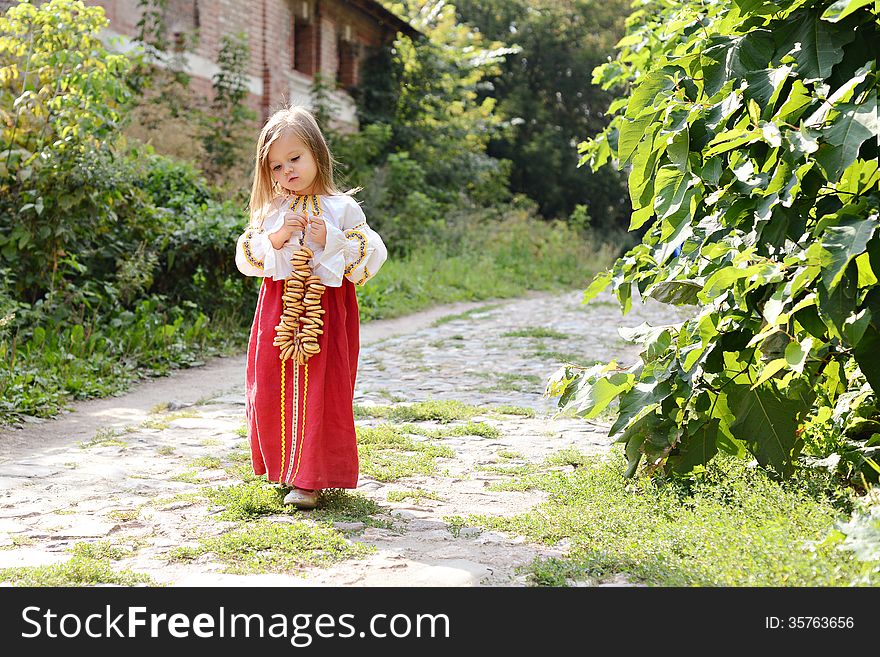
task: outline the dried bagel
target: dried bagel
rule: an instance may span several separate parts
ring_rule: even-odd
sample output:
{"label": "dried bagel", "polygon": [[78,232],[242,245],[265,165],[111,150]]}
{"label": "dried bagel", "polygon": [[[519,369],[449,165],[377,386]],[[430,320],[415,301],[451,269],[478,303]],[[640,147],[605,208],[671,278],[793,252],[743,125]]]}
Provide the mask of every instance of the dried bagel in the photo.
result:
{"label": "dried bagel", "polygon": [[321,315],[325,313],[321,303],[326,287],[312,270],[310,262],[315,253],[303,245],[291,258],[292,274],[285,280],[282,295],[282,311],[279,324],[275,327],[276,335],[273,344],[279,348],[279,356],[282,360],[293,359],[299,364],[305,364],[310,357],[320,352],[319,337],[323,333]]}

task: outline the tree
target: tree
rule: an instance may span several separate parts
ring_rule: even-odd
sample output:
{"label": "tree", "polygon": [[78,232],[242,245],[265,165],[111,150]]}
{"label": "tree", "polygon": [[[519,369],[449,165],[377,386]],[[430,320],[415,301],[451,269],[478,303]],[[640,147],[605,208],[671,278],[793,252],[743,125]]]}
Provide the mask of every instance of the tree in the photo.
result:
{"label": "tree", "polygon": [[621,333],[644,347],[640,362],[625,370],[612,364],[560,369],[549,388],[561,404],[591,418],[618,399],[612,435],[625,444],[630,476],[645,458],[645,472],[687,473],[700,468],[720,450],[752,457],[782,477],[793,473],[811,428],[826,423],[843,433],[831,447],[843,460],[875,477],[880,468],[873,457],[880,443],[875,398],[880,386],[880,286],[880,211],[877,100],[878,11],[868,0],[688,1],[642,0],[630,20],[617,59],[597,68],[593,79],[607,87],[629,83],[632,93],[612,103],[615,118],[602,134],[582,147],[593,168],[612,161],[630,169],[628,184],[633,207],[631,229],[647,228],[643,241],[596,278],[584,295],[588,300],[610,284],[626,313],[635,285],[642,296],[677,305],[696,305],[693,317],[677,325],[638,328]]}
{"label": "tree", "polygon": [[577,170],[578,159],[577,142],[601,131],[607,124],[606,110],[613,97],[597,85],[585,84],[594,68],[604,61],[624,31],[624,18],[629,10],[629,0],[610,0],[603,2],[583,0],[459,0],[456,5],[460,19],[476,28],[484,37],[517,45],[519,51],[505,59],[500,71],[481,84],[481,97],[496,97],[499,113],[506,118],[505,130],[494,135],[488,146],[488,155],[512,161],[510,181],[512,189],[536,200],[545,217],[569,217],[579,204],[585,206],[595,225],[606,228],[626,226],[630,209],[623,178],[609,168],[586,174]]}

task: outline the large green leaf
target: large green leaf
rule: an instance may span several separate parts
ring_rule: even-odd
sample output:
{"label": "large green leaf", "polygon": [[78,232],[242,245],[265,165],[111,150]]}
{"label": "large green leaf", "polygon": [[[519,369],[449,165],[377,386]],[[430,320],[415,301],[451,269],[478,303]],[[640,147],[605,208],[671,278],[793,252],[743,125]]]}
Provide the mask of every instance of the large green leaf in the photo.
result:
{"label": "large green leaf", "polygon": [[854,357],[866,379],[876,394],[880,394],[880,349],[880,288],[875,287],[867,295],[863,305],[870,311],[871,319],[869,324],[858,343],[853,348]]}
{"label": "large green leaf", "polygon": [[692,280],[677,279],[670,281],[662,281],[654,285],[646,291],[645,295],[656,300],[674,305],[695,305],[698,301],[698,294],[702,288],[701,284]]}
{"label": "large green leaf", "polygon": [[653,412],[665,398],[672,393],[672,385],[668,379],[660,382],[649,382],[637,383],[632,389],[622,396],[619,406],[619,415],[609,432],[612,436],[621,430],[634,420],[649,412]]}
{"label": "large green leaf", "polygon": [[783,66],[776,68],[762,69],[746,73],[745,78],[748,84],[743,96],[755,100],[767,112],[771,111],[779,93],[792,70],[792,66]]}
{"label": "large green leaf", "polygon": [[783,43],[778,51],[790,54],[797,60],[799,76],[806,82],[825,79],[830,76],[832,68],[844,58],[844,47],[856,37],[853,30],[845,30],[838,26],[819,20],[818,15],[812,12],[804,12],[800,17],[792,20],[788,29],[780,35]]}
{"label": "large green leaf", "polygon": [[732,386],[728,391],[730,405],[736,419],[730,426],[730,430],[736,438],[743,441],[761,465],[772,469],[782,476],[789,476],[793,471],[795,461],[803,444],[798,432],[801,422],[800,417],[809,409],[811,401],[802,398],[790,399],[779,392],[769,381],[754,389],[744,385]]}
{"label": "large green leaf", "polygon": [[714,38],[718,45],[712,45],[702,53],[704,59],[703,70],[706,93],[711,96],[718,92],[728,80],[744,78],[746,74],[752,71],[767,68],[775,49],[774,38],[770,31],[763,29],[755,29],[744,35]]}
{"label": "large green leaf", "polygon": [[688,188],[691,176],[687,175],[676,166],[663,166],[658,171],[654,185],[656,195],[654,205],[655,212],[660,220],[678,211],[681,206]]}
{"label": "large green leaf", "polygon": [[596,417],[619,395],[627,390],[634,384],[634,374],[624,372],[618,372],[600,377],[592,381],[586,379],[571,401],[576,407],[577,413],[587,419]]}
{"label": "large green leaf", "polygon": [[823,281],[827,290],[832,292],[839,282],[851,260],[865,251],[868,242],[874,234],[878,226],[877,216],[873,215],[866,218],[847,216],[837,225],[829,227],[825,232],[822,239],[822,245],[831,255],[831,261],[823,271]]}
{"label": "large green leaf", "polygon": [[645,108],[652,107],[656,97],[660,92],[672,89],[675,85],[668,68],[650,72],[636,87],[628,103],[624,116],[630,120],[644,113]]}
{"label": "large green leaf", "polygon": [[720,420],[713,418],[695,428],[689,426],[682,436],[680,443],[668,459],[668,465],[673,471],[683,474],[690,472],[696,467],[707,464],[718,451],[718,437]]}
{"label": "large green leaf", "polygon": [[823,132],[824,142],[815,155],[815,159],[823,169],[830,182],[838,181],[845,169],[856,160],[862,143],[870,138],[877,138],[880,133],[880,122],[877,115],[877,99],[876,92],[872,92],[863,104],[844,103],[836,107],[839,113],[830,126],[826,127]]}
{"label": "large green leaf", "polygon": [[643,138],[648,127],[653,124],[660,112],[648,112],[634,119],[624,119],[620,127],[620,132],[618,144],[618,156],[621,168],[629,163],[636,148]]}
{"label": "large green leaf", "polygon": [[825,10],[820,19],[826,20],[830,22],[835,23],[847,17],[859,9],[873,4],[876,5],[876,0],[838,0]]}

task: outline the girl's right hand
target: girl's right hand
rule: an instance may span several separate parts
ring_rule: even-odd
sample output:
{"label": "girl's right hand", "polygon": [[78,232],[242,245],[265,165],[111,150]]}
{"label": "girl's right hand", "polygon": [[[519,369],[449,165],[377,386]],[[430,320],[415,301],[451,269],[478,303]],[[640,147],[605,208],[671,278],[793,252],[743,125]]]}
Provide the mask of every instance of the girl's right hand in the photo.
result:
{"label": "girl's right hand", "polygon": [[291,211],[287,211],[284,216],[284,223],[282,229],[286,231],[289,237],[302,232],[307,224],[307,220],[305,216]]}

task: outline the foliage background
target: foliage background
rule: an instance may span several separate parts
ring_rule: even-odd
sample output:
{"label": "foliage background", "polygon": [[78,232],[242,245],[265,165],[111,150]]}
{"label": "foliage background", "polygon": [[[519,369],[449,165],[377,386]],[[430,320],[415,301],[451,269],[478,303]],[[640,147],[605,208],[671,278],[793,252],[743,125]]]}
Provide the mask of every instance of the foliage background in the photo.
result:
{"label": "foliage background", "polygon": [[876,395],[880,382],[876,353],[880,342],[880,234],[878,230],[877,8],[867,1],[755,0],[681,2],[638,0],[616,59],[595,69],[594,80],[606,87],[631,90],[611,105],[616,118],[600,136],[583,144],[584,158],[594,168],[611,161],[628,169],[633,229],[646,228],[644,240],[593,281],[586,299],[611,284],[625,313],[636,294],[693,309],[693,318],[675,326],[641,327],[621,334],[644,347],[641,362],[626,370],[613,364],[559,370],[551,387],[563,405],[592,418],[617,399],[612,435],[625,446],[630,476],[644,459],[644,472],[671,475],[697,472],[720,451],[751,457],[778,476],[789,477],[797,467],[818,463],[863,486],[880,472],[876,457],[880,442]]}
{"label": "foliage background", "polygon": [[[189,35],[173,57],[164,18],[165,0],[139,0],[138,52],[117,55],[97,37],[106,20],[101,9],[73,0],[53,0],[36,6],[20,1],[0,18],[0,421],[14,422],[30,416],[50,417],[72,400],[116,393],[141,377],[167,374],[173,368],[196,365],[211,355],[240,352],[246,342],[259,281],[240,276],[230,252],[244,224],[254,126],[245,106],[245,69],[251,45],[235,32],[224,38],[211,102],[193,95],[181,57],[197,43],[198,34]],[[348,183],[365,187],[361,197],[370,220],[390,247],[391,259],[381,276],[358,292],[364,320],[409,312],[434,303],[519,294],[522,289],[581,285],[593,270],[608,263],[610,250],[582,223],[549,220],[539,225],[536,202],[509,189],[510,162],[487,155],[487,144],[504,122],[494,99],[479,90],[515,49],[478,35],[459,21],[453,5],[428,1],[394,5],[428,37],[415,41],[402,37],[365,63],[363,94],[357,98],[363,130],[346,136],[324,125]],[[319,115],[328,109],[321,104],[330,81],[317,78],[313,90]]]}

